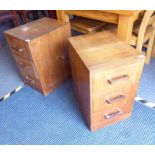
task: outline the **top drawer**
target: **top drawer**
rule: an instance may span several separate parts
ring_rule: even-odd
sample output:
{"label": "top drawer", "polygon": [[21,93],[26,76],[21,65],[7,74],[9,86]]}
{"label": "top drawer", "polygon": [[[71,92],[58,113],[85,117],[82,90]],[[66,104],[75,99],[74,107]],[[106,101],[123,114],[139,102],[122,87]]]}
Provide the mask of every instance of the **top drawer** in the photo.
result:
{"label": "top drawer", "polygon": [[7,36],[7,40],[11,49],[12,49],[13,53],[17,54],[17,55],[22,57],[23,58],[27,59],[28,60],[32,60],[30,53],[27,46],[25,42],[21,40],[8,35]]}
{"label": "top drawer", "polygon": [[139,62],[136,62],[138,63],[123,65],[120,67],[115,68],[115,66],[114,65],[114,69],[106,70],[101,70],[103,69],[98,70],[94,70],[92,73],[92,95],[100,95],[98,94],[106,95],[107,93],[116,92],[123,89],[124,90],[129,90],[131,85],[131,84],[135,83],[139,81],[139,77],[140,77],[141,70],[143,63]]}

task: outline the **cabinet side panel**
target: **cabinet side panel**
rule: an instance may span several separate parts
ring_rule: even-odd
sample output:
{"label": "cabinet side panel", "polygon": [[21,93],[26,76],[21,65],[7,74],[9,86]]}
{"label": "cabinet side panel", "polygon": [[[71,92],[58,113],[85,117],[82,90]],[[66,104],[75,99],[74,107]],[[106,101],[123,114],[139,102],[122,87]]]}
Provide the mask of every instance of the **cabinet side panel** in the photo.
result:
{"label": "cabinet side panel", "polygon": [[82,112],[87,122],[89,127],[90,127],[90,117],[91,113],[90,104],[90,82],[89,71],[81,60],[79,56],[76,52],[72,46],[72,45],[69,44],[69,55],[71,68],[73,81],[73,85],[75,93],[79,103],[80,109]]}
{"label": "cabinet side panel", "polygon": [[66,79],[68,78],[69,72],[69,62],[68,57],[67,42],[68,38],[70,35],[70,28],[69,24],[67,24],[51,32],[33,40],[28,43],[34,62],[36,69],[37,70],[42,84],[44,93],[45,95],[47,94]]}

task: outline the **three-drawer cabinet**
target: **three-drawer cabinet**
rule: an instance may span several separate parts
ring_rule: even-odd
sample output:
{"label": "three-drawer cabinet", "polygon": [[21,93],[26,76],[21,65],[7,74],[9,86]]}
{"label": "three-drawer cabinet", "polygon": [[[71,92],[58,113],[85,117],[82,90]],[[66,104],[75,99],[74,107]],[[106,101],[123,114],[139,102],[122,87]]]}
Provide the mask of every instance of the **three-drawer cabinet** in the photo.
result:
{"label": "three-drawer cabinet", "polygon": [[23,25],[9,30],[5,32],[5,36],[14,57],[19,70],[21,76],[24,82],[30,85],[41,92],[46,95],[65,80],[68,78],[69,72],[68,47],[67,49],[68,38],[70,35],[70,27],[69,23],[63,22],[48,18],[43,18]]}
{"label": "three-drawer cabinet", "polygon": [[69,37],[69,54],[72,73],[73,82],[73,86],[80,105],[81,109],[91,131],[96,130],[110,124],[114,123],[130,116],[133,108],[134,100],[143,68],[144,62],[145,57],[137,52],[134,48],[123,42],[110,32],[98,32],[98,33],[73,37]]}

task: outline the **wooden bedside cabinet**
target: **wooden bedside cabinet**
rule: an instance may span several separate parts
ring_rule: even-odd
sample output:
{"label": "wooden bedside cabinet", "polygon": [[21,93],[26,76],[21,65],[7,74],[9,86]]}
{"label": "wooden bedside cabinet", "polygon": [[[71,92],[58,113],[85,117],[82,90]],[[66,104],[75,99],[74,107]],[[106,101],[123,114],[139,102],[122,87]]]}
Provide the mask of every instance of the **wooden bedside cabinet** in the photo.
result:
{"label": "wooden bedside cabinet", "polygon": [[46,95],[65,80],[68,78],[69,72],[69,67],[68,54],[67,48],[68,38],[70,35],[70,27],[69,23],[56,21],[56,20],[48,18],[44,18],[37,20],[9,30],[5,32],[5,36],[9,45],[11,49],[17,65],[21,76],[24,82],[30,85],[41,92]]}
{"label": "wooden bedside cabinet", "polygon": [[127,44],[118,39],[116,36],[109,32],[99,32],[94,34],[84,35],[69,38],[69,54],[73,80],[73,84],[81,109],[91,131],[93,131],[126,118],[130,116],[133,108],[134,100],[143,68],[145,56],[141,55],[133,48]]}

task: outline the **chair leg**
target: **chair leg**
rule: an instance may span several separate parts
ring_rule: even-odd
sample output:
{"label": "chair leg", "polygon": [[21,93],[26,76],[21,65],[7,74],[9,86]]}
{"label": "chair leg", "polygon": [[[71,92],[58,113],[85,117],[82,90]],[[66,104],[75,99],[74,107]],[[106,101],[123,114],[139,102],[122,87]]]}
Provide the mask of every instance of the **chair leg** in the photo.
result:
{"label": "chair leg", "polygon": [[29,22],[29,20],[27,14],[28,13],[23,13],[23,18],[25,23]]}
{"label": "chair leg", "polygon": [[15,17],[15,25],[18,26],[20,25],[19,18],[17,17]]}
{"label": "chair leg", "polygon": [[46,17],[49,17],[49,14],[47,10],[45,10],[44,13]]}
{"label": "chair leg", "polygon": [[19,26],[20,24],[19,20],[19,16],[17,14],[15,10],[13,11],[11,11],[14,15],[15,18],[14,23],[15,26]]}
{"label": "chair leg", "polygon": [[18,22],[15,18],[15,20],[12,20],[13,26],[16,27],[20,25],[19,22],[19,20]]}
{"label": "chair leg", "polygon": [[151,55],[152,50],[155,36],[155,31],[154,31],[151,36],[149,40],[148,46],[147,50],[146,55],[145,63],[148,64],[150,63]]}
{"label": "chair leg", "polygon": [[39,18],[38,15],[38,14],[37,10],[35,10],[32,12],[33,16],[34,21],[35,20]]}

